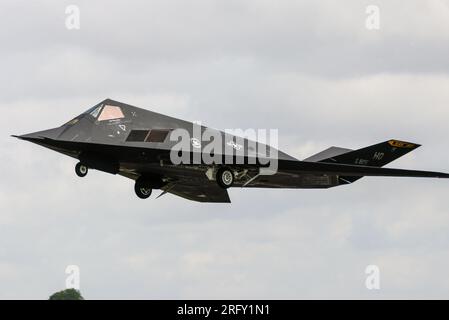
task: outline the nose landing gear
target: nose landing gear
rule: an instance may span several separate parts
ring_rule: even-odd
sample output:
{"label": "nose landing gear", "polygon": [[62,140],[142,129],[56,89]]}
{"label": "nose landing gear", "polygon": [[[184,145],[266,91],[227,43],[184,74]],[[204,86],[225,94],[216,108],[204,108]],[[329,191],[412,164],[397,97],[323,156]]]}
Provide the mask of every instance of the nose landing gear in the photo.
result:
{"label": "nose landing gear", "polygon": [[76,164],[75,169],[76,174],[80,177],[85,177],[87,175],[88,171],[88,167],[82,163],[80,162]]}

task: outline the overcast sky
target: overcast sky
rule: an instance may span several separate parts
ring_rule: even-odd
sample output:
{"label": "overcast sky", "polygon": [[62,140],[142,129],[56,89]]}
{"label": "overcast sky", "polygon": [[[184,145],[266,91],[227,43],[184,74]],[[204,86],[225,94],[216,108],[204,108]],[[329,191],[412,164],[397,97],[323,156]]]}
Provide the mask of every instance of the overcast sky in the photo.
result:
{"label": "overcast sky", "polygon": [[[395,138],[424,144],[419,149],[389,166],[449,172],[449,0],[422,1],[324,1],[212,0],[194,1],[1,1],[0,20],[0,149],[0,298],[44,299],[65,286],[66,265],[78,265],[81,272],[81,291],[86,299],[133,298],[271,298],[449,298],[449,181],[406,178],[365,178],[351,185],[325,190],[230,190],[231,204],[201,204],[168,195],[158,199],[139,200],[134,194],[133,181],[92,170],[84,180],[74,174],[75,160],[26,142],[13,139],[9,134],[21,134],[59,126],[107,97],[180,118],[199,121],[214,128],[279,128],[279,148],[301,159],[334,145],[353,149]],[[374,264],[380,268],[380,291],[365,288],[365,267]],[[80,8],[80,30],[67,30],[65,8],[72,3]],[[380,30],[366,29],[367,5],[376,5],[380,10]]]}

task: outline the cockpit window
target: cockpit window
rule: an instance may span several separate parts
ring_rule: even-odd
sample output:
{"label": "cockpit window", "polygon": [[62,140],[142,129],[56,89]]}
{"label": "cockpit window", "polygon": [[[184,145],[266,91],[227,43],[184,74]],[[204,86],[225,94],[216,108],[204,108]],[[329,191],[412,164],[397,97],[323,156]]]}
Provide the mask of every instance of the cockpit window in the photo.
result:
{"label": "cockpit window", "polygon": [[97,118],[97,117],[100,112],[102,105],[99,106],[90,112],[89,113],[92,117]]}
{"label": "cockpit window", "polygon": [[86,111],[82,114],[89,114],[95,110],[102,106],[102,104],[98,104],[90,108]]}
{"label": "cockpit window", "polygon": [[99,115],[98,121],[103,121],[108,120],[119,119],[124,118],[124,115],[120,107],[117,106],[105,105],[102,110],[100,116]]}

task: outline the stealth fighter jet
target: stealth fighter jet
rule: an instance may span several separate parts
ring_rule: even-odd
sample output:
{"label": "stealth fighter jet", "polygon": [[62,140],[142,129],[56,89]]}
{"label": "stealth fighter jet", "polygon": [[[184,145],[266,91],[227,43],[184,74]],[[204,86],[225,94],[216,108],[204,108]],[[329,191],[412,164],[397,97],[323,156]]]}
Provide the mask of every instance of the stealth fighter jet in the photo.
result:
{"label": "stealth fighter jet", "polygon": [[89,168],[120,175],[134,180],[134,189],[137,196],[142,199],[150,197],[153,189],[162,189],[161,195],[169,193],[194,201],[226,203],[231,201],[226,190],[230,187],[265,188],[327,188],[350,184],[365,176],[381,176],[449,178],[449,174],[437,172],[384,168],[385,165],[417,148],[418,144],[393,139],[357,150],[332,147],[301,161],[266,144],[255,143],[252,139],[244,138],[150,111],[112,100],[106,99],[60,127],[14,137],[35,143],[79,160],[75,167],[76,174],[81,177],[87,176]]}

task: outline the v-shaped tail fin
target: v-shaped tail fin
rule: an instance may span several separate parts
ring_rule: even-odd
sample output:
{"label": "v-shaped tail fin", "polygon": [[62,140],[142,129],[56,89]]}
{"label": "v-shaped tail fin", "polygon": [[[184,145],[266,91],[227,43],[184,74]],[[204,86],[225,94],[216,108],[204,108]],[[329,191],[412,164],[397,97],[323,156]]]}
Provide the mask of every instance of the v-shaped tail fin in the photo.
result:
{"label": "v-shaped tail fin", "polygon": [[[353,165],[357,165],[375,167],[382,167],[391,162],[414,150],[420,146],[419,144],[392,139],[387,141],[363,148],[360,149],[337,154],[317,161],[317,162],[334,163]],[[340,176],[340,183],[351,183],[361,178],[360,176]]]}

